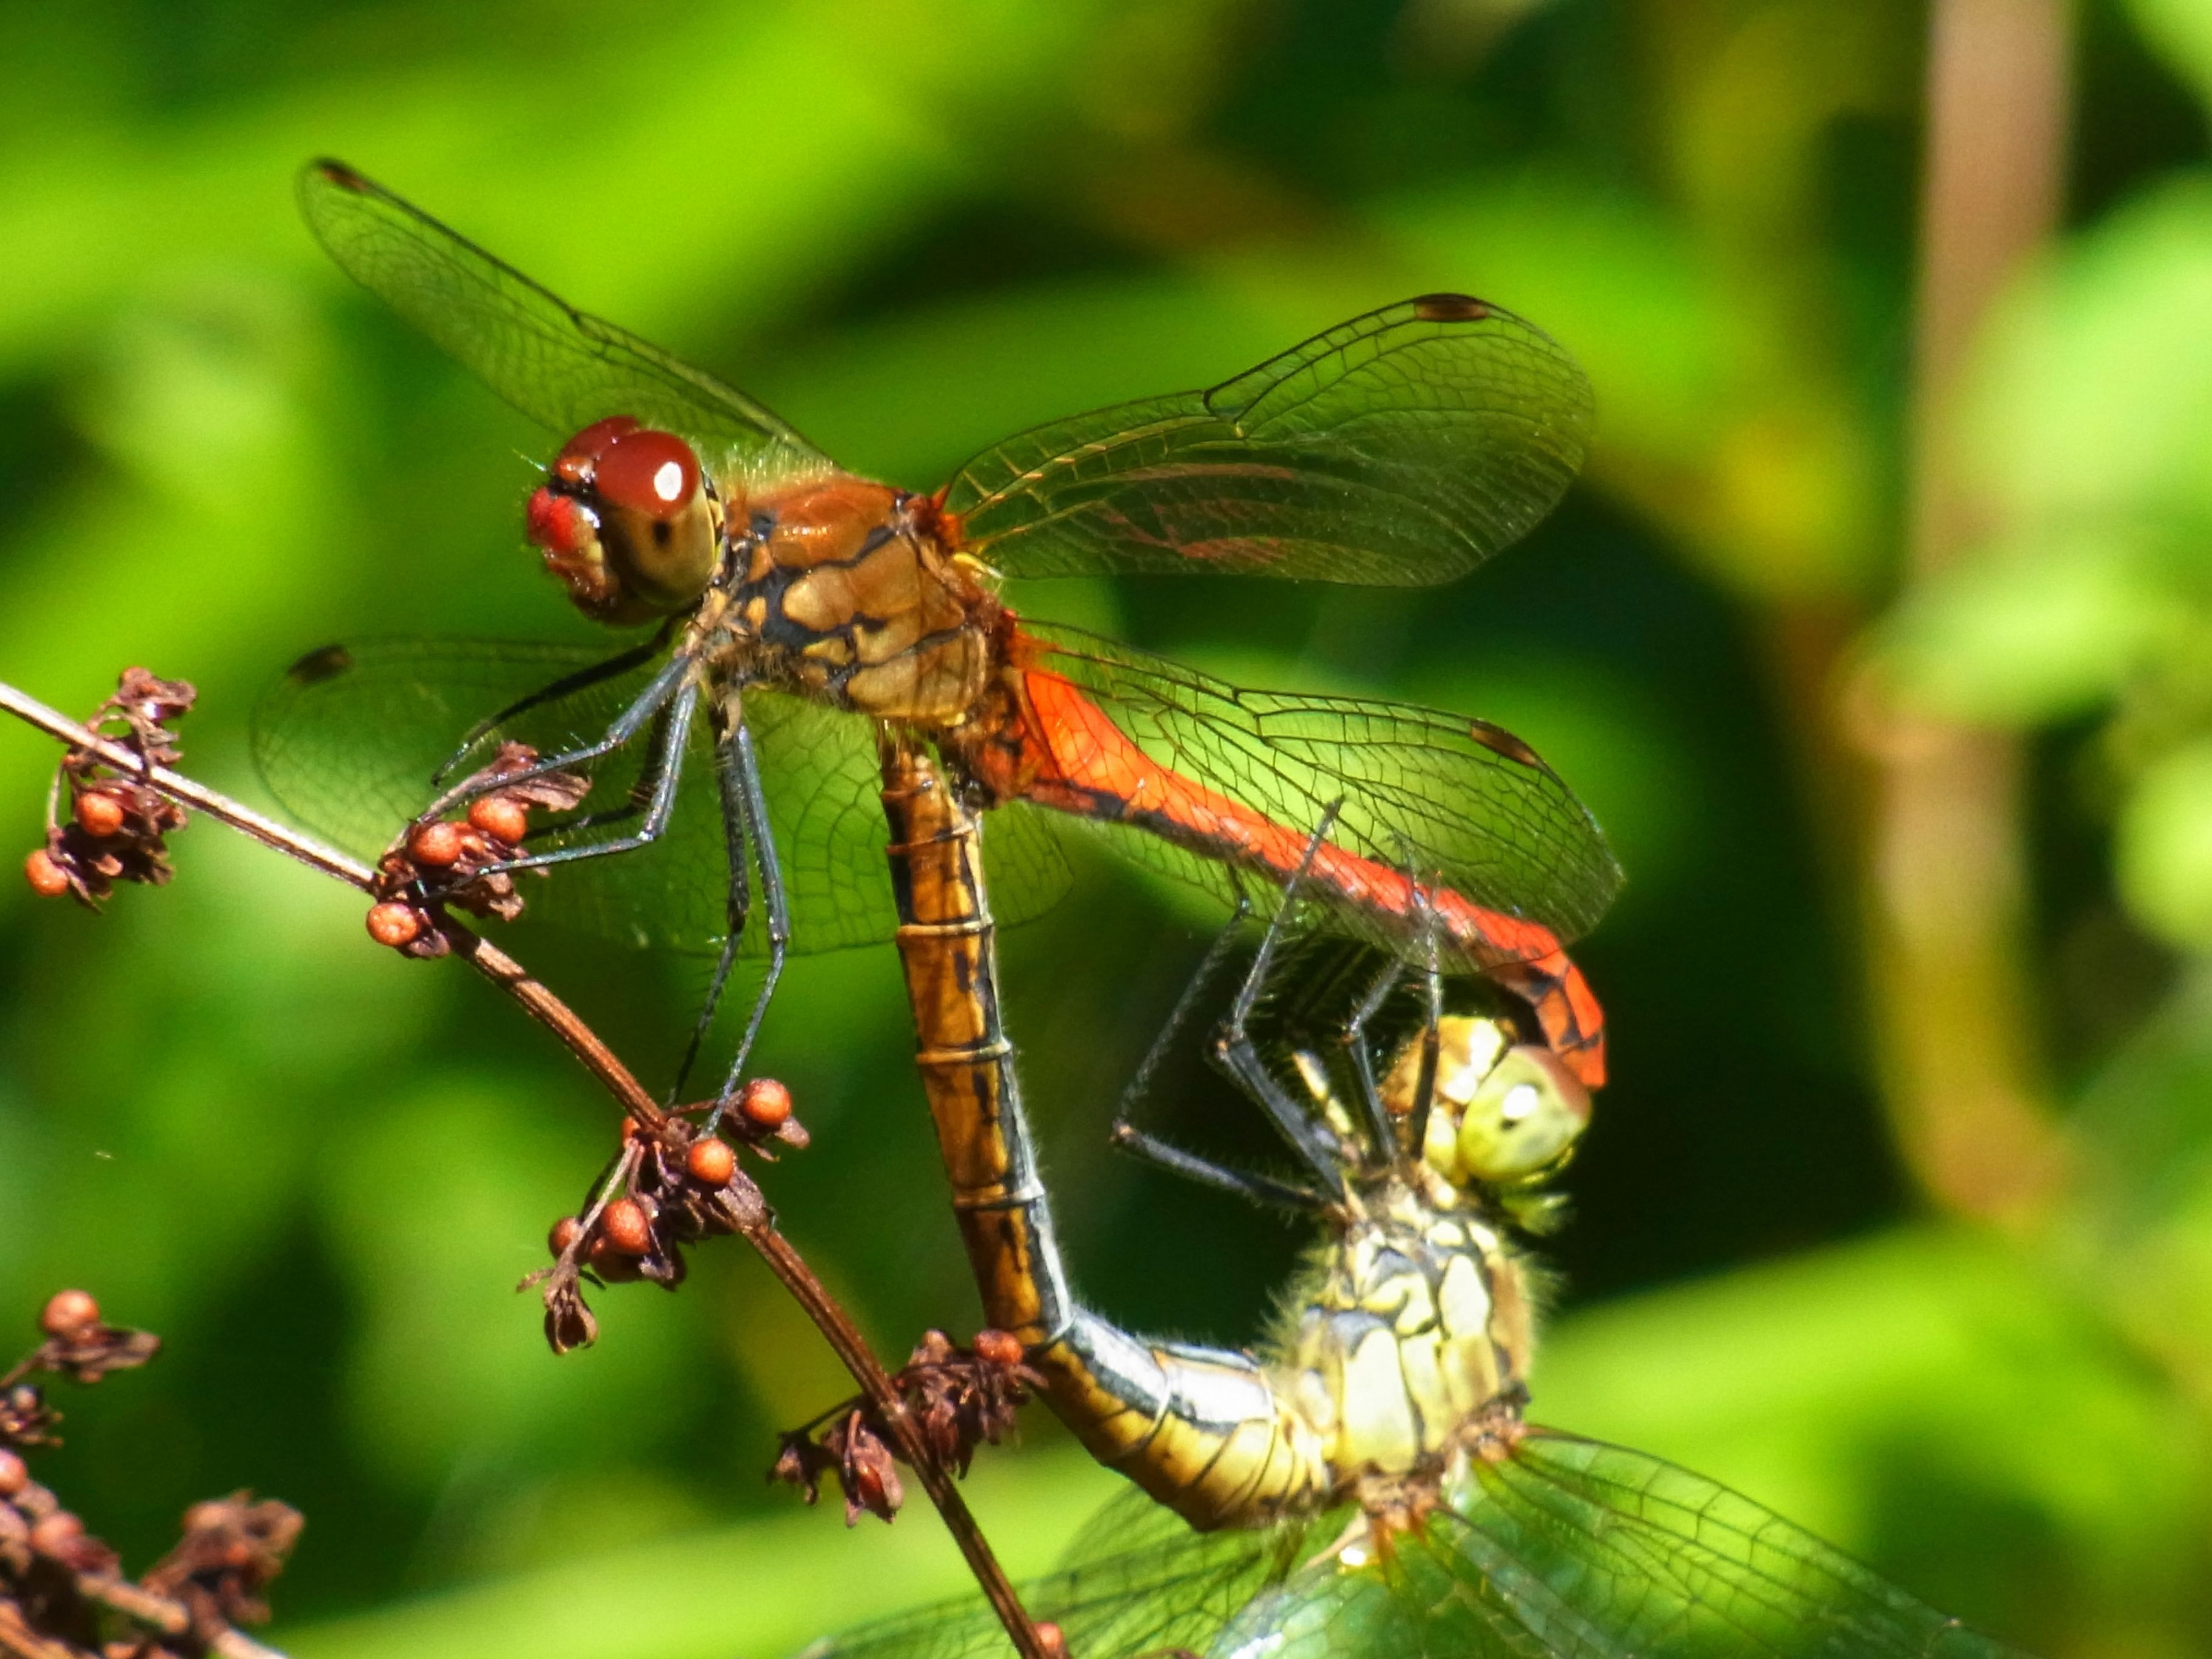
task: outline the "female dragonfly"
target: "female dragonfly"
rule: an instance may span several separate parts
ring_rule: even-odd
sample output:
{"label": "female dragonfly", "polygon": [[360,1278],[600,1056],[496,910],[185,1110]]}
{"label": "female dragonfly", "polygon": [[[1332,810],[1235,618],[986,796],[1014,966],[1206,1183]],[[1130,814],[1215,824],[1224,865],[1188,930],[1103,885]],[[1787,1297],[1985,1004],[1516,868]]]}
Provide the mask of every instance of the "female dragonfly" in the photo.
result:
{"label": "female dragonfly", "polygon": [[[1348,1066],[1295,1054],[1296,1085],[1273,1074],[1247,1032],[1280,939],[1327,832],[1310,838],[1215,1048],[1282,1133],[1302,1168],[1289,1183],[1216,1167],[1124,1128],[1121,1139],[1188,1175],[1310,1216],[1321,1237],[1285,1303],[1279,1340],[1260,1357],[1133,1337],[1069,1297],[997,1006],[993,927],[975,855],[975,819],[912,749],[885,750],[886,789],[904,918],[900,935],[928,1090],[988,1321],[1018,1336],[1054,1408],[1096,1455],[1144,1488],[1115,1500],[1078,1541],[1063,1571],[1023,1591],[1029,1612],[1057,1626],[1071,1659],[1207,1655],[1230,1659],[1536,1659],[1997,1658],[2007,1652],[1750,1501],[1657,1459],[1523,1422],[1533,1334],[1528,1271],[1514,1235],[1548,1218],[1547,1187],[1589,1121],[1589,1095],[1555,1056],[1496,1018],[1442,1014],[1432,976],[1423,1021],[1378,1080],[1364,1036],[1382,996],[1365,998],[1347,1030]],[[805,1659],[977,1659],[1005,1644],[996,1615],[978,1601],[914,1614],[816,1646]]]}
{"label": "female dragonfly", "polygon": [[[1553,507],[1581,462],[1590,411],[1587,381],[1548,337],[1504,310],[1459,295],[1425,295],[1352,319],[1212,390],[1152,398],[1054,422],[993,445],[927,495],[855,478],[748,398],[567,303],[340,162],[315,162],[301,176],[305,216],[337,263],[519,408],[568,436],[527,504],[527,534],[583,612],[611,625],[658,625],[641,644],[601,661],[552,648],[398,642],[331,647],[305,657],[265,706],[256,746],[265,780],[287,806],[337,838],[378,844],[421,809],[428,776],[464,771],[511,739],[594,781],[587,810],[540,831],[510,870],[654,849],[654,859],[605,859],[611,879],[551,884],[550,904],[616,937],[720,949],[717,995],[744,933],[757,872],[769,967],[744,1042],[749,1045],[789,945],[817,950],[889,935],[889,896],[860,870],[881,851],[872,793],[876,727],[926,738],[967,790],[1010,818],[993,848],[1017,914],[1042,908],[1064,877],[1048,837],[1024,814],[1109,827],[1123,851],[1213,886],[1285,879],[1323,804],[1342,804],[1305,880],[1338,927],[1404,954],[1429,916],[1449,966],[1486,975],[1522,999],[1534,1029],[1587,1085],[1603,1080],[1602,1013],[1563,945],[1595,922],[1618,886],[1618,869],[1589,815],[1526,744],[1485,721],[1364,699],[1244,691],[1094,637],[1018,618],[996,598],[1000,576],[1202,571],[1364,583],[1430,584],[1457,577],[1522,534]],[[716,790],[680,789],[694,746],[708,756]]]}

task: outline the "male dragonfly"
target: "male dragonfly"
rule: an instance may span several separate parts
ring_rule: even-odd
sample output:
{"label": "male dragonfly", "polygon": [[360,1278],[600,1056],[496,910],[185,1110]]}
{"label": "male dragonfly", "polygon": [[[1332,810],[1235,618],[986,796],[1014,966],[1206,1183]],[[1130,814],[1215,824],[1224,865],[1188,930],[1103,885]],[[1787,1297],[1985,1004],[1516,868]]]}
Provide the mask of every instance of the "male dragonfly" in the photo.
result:
{"label": "male dragonfly", "polygon": [[[1404,954],[1426,927],[1451,967],[1486,975],[1521,999],[1536,1032],[1588,1085],[1604,1078],[1602,1012],[1563,945],[1594,923],[1618,887],[1619,870],[1589,813],[1526,744],[1486,721],[1366,699],[1243,690],[1096,637],[1018,618],[996,596],[1000,577],[1199,571],[1360,583],[1428,584],[1455,579],[1523,533],[1554,505],[1583,460],[1591,399],[1580,369],[1541,331],[1499,307],[1456,294],[1413,298],[1344,323],[1221,385],[1070,416],[993,444],[929,495],[849,475],[756,402],[557,297],[352,169],[326,160],[301,175],[306,219],[338,264],[520,409],[568,437],[527,504],[526,533],[585,615],[652,634],[606,659],[552,648],[393,642],[331,647],[304,659],[265,707],[257,747],[265,780],[291,811],[339,839],[381,846],[400,821],[467,801],[467,783],[423,808],[431,775],[464,775],[511,739],[596,782],[588,809],[540,830],[506,870],[658,849],[549,903],[613,937],[720,950],[717,995],[744,934],[757,872],[769,963],[748,1045],[786,953],[885,938],[891,926],[872,794],[877,728],[927,739],[965,790],[1005,814],[1107,826],[1122,851],[1212,886],[1286,879],[1324,803],[1342,804],[1304,880],[1338,927]],[[1008,822],[993,842],[1013,913],[1040,909],[1066,878],[1042,824]],[[678,787],[696,745],[719,789]]]}

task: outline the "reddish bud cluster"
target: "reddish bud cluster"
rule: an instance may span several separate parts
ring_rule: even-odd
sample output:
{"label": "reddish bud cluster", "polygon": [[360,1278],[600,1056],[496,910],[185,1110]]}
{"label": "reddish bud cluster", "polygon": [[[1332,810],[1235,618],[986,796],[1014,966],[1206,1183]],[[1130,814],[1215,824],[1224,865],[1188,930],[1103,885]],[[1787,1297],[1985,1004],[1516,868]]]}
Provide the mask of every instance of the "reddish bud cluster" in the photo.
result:
{"label": "reddish bud cluster", "polygon": [[[904,1368],[891,1379],[928,1454],[940,1466],[965,1474],[979,1443],[998,1443],[1032,1390],[1042,1389],[1044,1379],[1025,1364],[1021,1344],[1008,1333],[987,1328],[963,1351],[939,1331],[927,1331]],[[873,1407],[857,1398],[844,1403],[807,1428],[787,1432],[769,1477],[800,1487],[810,1504],[817,1500],[820,1480],[834,1475],[845,1498],[848,1526],[868,1512],[889,1522],[901,1504],[902,1494],[894,1464],[896,1443]]]}
{"label": "reddish bud cluster", "polygon": [[[186,823],[185,810],[133,775],[118,772],[85,748],[68,750],[58,769],[57,795],[65,788],[70,806],[67,821],[49,823],[45,844],[26,856],[25,878],[35,894],[46,898],[69,895],[95,909],[119,881],[161,885],[172,877],[164,836]],[[122,675],[117,693],[104,702],[88,723],[92,729],[134,751],[143,769],[171,765],[181,756],[165,723],[187,712],[197,693],[188,683],[163,681],[135,666]]]}
{"label": "reddish bud cluster", "polygon": [[246,1492],[192,1506],[179,1545],[135,1585],[119,1577],[118,1555],[48,1488],[33,1478],[21,1449],[52,1443],[58,1418],[26,1377],[36,1371],[56,1372],[85,1383],[150,1358],[159,1344],[149,1334],[107,1328],[92,1296],[68,1289],[48,1299],[39,1319],[45,1341],[0,1378],[0,1650],[50,1659],[195,1659],[244,1647],[234,1626],[269,1617],[261,1593],[279,1571],[303,1524],[297,1512],[277,1502],[253,1502]]}
{"label": "reddish bud cluster", "polygon": [[512,873],[496,868],[520,855],[533,806],[568,811],[580,804],[590,787],[588,781],[561,771],[501,784],[536,763],[537,752],[524,744],[503,743],[491,763],[464,783],[463,793],[481,788],[461,819],[431,818],[415,822],[379,862],[374,890],[377,899],[365,921],[374,942],[417,957],[441,957],[450,948],[434,916],[437,908],[451,904],[478,916],[513,920],[525,906]]}
{"label": "reddish bud cluster", "polygon": [[[764,1224],[769,1212],[758,1188],[739,1167],[737,1146],[673,1114],[650,1126],[626,1117],[621,1126],[623,1145],[611,1194],[596,1209],[556,1221],[547,1239],[555,1263],[525,1279],[525,1286],[544,1283],[547,1340],[556,1353],[589,1344],[596,1337],[596,1322],[583,1298],[581,1281],[586,1276],[603,1285],[647,1279],[672,1290],[687,1274],[684,1246]],[[756,1079],[742,1094],[722,1124],[723,1132],[760,1157],[773,1159],[770,1143],[803,1149],[809,1137],[792,1113],[788,1090],[770,1079]]]}

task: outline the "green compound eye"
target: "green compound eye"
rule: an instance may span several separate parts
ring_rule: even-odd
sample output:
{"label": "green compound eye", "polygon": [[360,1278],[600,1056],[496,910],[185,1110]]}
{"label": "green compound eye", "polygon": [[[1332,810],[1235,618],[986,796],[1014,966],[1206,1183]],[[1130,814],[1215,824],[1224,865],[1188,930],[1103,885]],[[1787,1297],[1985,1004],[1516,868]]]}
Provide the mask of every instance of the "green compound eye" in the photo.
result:
{"label": "green compound eye", "polygon": [[1588,1092],[1547,1048],[1522,1044],[1508,1049],[1470,1097],[1461,1116],[1456,1148],[1460,1166],[1473,1180],[1501,1184],[1524,1180],[1551,1167],[1563,1157],[1587,1127],[1591,1111]]}

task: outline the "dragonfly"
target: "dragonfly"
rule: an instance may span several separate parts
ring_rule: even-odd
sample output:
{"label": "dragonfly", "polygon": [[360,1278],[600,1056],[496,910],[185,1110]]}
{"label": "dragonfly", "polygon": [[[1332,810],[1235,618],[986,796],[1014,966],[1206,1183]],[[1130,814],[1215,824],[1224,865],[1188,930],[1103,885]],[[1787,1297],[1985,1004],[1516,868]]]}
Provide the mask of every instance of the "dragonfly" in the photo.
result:
{"label": "dragonfly", "polygon": [[[1590,1121],[1589,1093],[1552,1052],[1494,1015],[1443,1012],[1441,985],[1424,974],[1422,1019],[1385,1066],[1364,1050],[1382,994],[1363,995],[1344,1029],[1347,1066],[1296,1050],[1286,1079],[1273,1073],[1250,1033],[1304,878],[1296,869],[1213,1046],[1300,1161],[1292,1182],[1223,1167],[1124,1128],[1123,1141],[1185,1175],[1311,1218],[1320,1248],[1286,1297],[1281,1338],[1258,1355],[1144,1339],[1071,1298],[998,1010],[994,927],[969,811],[924,756],[887,747],[883,769],[906,926],[900,935],[931,1101],[988,1322],[1018,1334],[1053,1407],[1092,1453],[1136,1483],[1083,1530],[1060,1571],[1021,1591],[1030,1615],[1051,1622],[1071,1659],[1184,1655],[1241,1659],[1346,1659],[1346,1656],[1713,1659],[1997,1659],[2011,1650],[1936,1610],[1757,1504],[1663,1460],[1525,1422],[1533,1321],[1523,1236],[1556,1218],[1553,1183]],[[975,1601],[924,1609],[815,1644],[805,1659],[969,1659],[1003,1649],[997,1614]]]}
{"label": "dragonfly", "polygon": [[[1001,578],[1203,572],[1377,585],[1451,580],[1523,534],[1555,505],[1583,460],[1592,405],[1587,380],[1561,347],[1508,310],[1458,294],[1419,296],[1343,323],[1222,384],[1054,421],[990,446],[929,494],[851,475],[749,397],[563,300],[349,167],[323,160],[301,175],[303,214],[333,259],[507,400],[565,438],[525,508],[526,534],[583,615],[644,635],[611,655],[494,642],[361,641],[310,653],[264,703],[255,745],[264,779],[289,810],[341,842],[381,848],[395,823],[450,810],[491,785],[471,770],[517,742],[537,752],[532,771],[587,775],[593,798],[538,832],[496,872],[594,861],[592,879],[548,883],[538,911],[617,939],[719,954],[694,1054],[741,948],[763,951],[767,967],[722,1097],[732,1092],[789,949],[829,949],[889,936],[890,896],[861,871],[881,854],[874,738],[880,729],[926,738],[964,789],[994,810],[994,858],[1012,921],[1043,909],[1069,879],[1053,823],[1100,831],[1127,854],[1232,896],[1286,878],[1323,804],[1342,803],[1306,878],[1340,930],[1406,953],[1428,916],[1446,960],[1510,988],[1544,1039],[1588,1085],[1604,1079],[1603,1013],[1565,946],[1595,923],[1619,886],[1620,871],[1590,814],[1527,744],[1485,720],[1370,699],[1242,690],[1103,638],[1018,617],[998,597]],[[423,805],[430,779],[465,778]]]}

